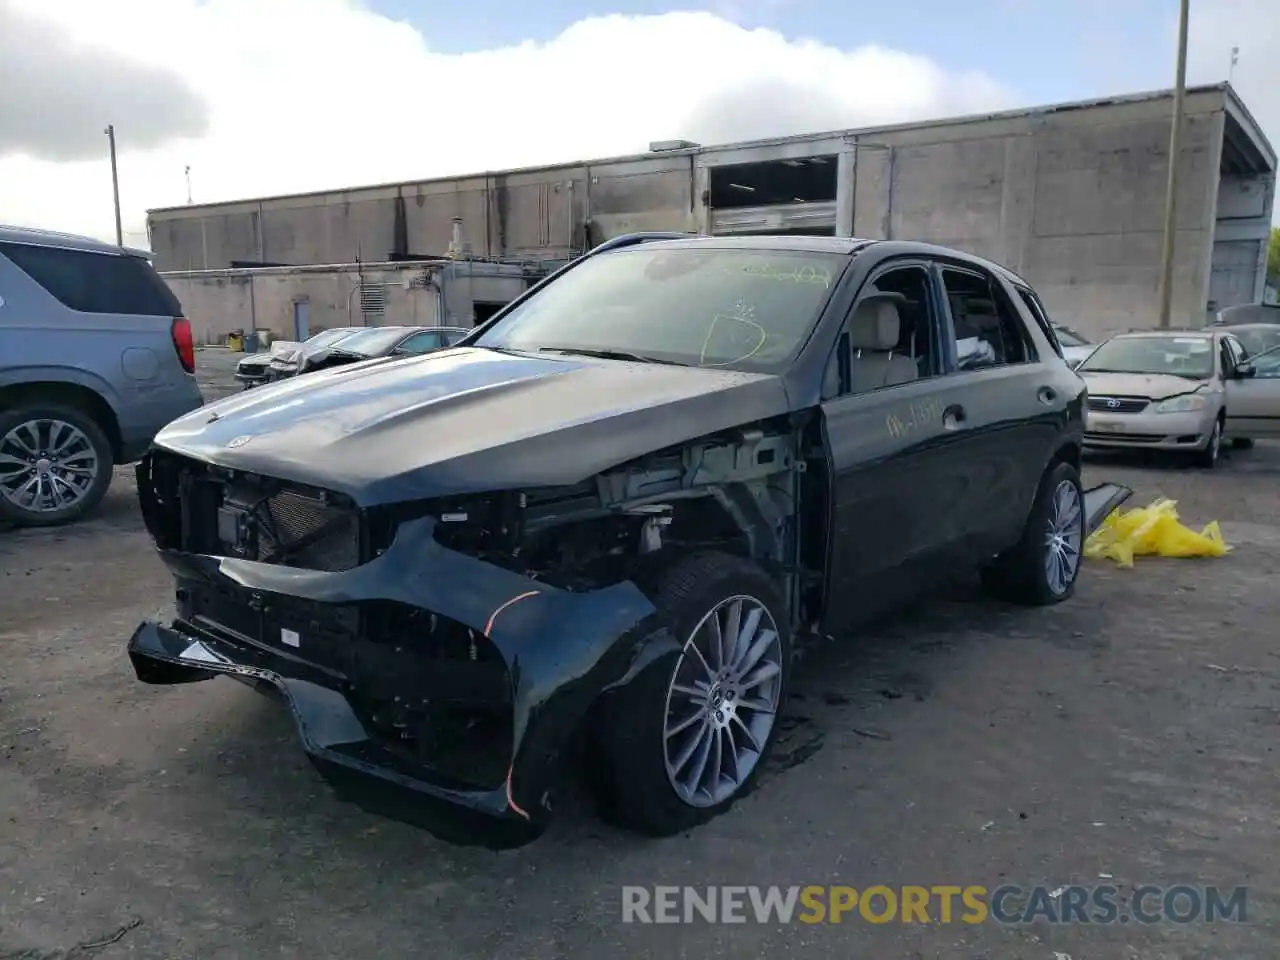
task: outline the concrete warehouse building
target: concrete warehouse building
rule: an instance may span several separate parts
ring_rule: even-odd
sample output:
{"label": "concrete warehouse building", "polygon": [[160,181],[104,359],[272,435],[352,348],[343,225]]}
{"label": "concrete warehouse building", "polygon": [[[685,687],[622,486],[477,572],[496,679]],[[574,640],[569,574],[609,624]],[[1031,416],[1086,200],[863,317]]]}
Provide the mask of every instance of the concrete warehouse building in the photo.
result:
{"label": "concrete warehouse building", "polygon": [[[302,303],[316,327],[352,322],[473,322],[492,311],[457,294],[451,310],[424,263],[461,246],[476,270],[518,278],[486,303],[498,302],[539,272],[521,262],[562,260],[620,233],[647,229],[686,230],[721,235],[775,232],[926,240],[962,248],[1007,264],[1037,286],[1057,320],[1094,336],[1155,324],[1173,94],[1162,91],[979,116],[718,146],[677,141],[652,144],[649,154],[553,166],[150,211],[148,225],[157,264],[204,332],[253,325],[291,334]],[[1199,324],[1218,307],[1261,300],[1278,164],[1273,149],[1229,84],[1188,90],[1177,205],[1175,324]],[[395,305],[369,295],[370,283],[398,293]]]}

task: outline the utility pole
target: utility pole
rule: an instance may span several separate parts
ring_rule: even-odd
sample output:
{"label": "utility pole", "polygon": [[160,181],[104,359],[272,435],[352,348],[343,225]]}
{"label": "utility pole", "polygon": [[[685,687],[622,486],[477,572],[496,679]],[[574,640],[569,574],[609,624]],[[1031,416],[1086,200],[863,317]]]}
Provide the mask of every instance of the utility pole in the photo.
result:
{"label": "utility pole", "polygon": [[108,138],[109,144],[116,235],[117,245],[123,246],[123,238],[119,192],[115,133],[113,124],[109,124],[104,131]]}
{"label": "utility pole", "polygon": [[191,170],[190,165],[186,165],[184,171],[186,180],[187,198],[187,203],[189,206],[193,202],[192,198],[190,174]]}
{"label": "utility pole", "polygon": [[1232,82],[1234,74],[1234,70],[1238,62],[1239,56],[1239,47],[1234,45],[1231,49],[1230,68],[1229,67],[1228,83]]}
{"label": "utility pole", "polygon": [[1170,139],[1168,174],[1164,216],[1163,251],[1160,281],[1159,328],[1166,329],[1171,326],[1172,291],[1176,233],[1176,205],[1179,159],[1183,121],[1188,37],[1189,0],[1181,0],[1180,7],[1177,60]]}

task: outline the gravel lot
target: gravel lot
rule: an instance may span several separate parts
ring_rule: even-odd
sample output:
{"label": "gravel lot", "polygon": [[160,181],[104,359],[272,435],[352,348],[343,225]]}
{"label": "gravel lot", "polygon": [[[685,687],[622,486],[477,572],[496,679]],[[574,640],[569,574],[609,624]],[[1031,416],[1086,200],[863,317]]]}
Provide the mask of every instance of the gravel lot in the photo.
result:
{"label": "gravel lot", "polygon": [[[613,832],[576,800],[538,843],[506,853],[448,846],[422,831],[376,819],[333,799],[304,760],[287,717],[273,702],[227,680],[163,689],[135,682],[123,646],[139,619],[168,614],[170,586],[138,518],[130,471],[121,471],[102,509],[88,522],[60,530],[0,534],[0,958],[557,957],[571,956],[1017,958],[1268,958],[1277,957],[1277,782],[1272,751],[1279,712],[1275,582],[1280,559],[1280,448],[1261,444],[1213,474],[1133,461],[1091,463],[1088,480],[1116,479],[1137,489],[1136,503],[1172,495],[1192,525],[1218,518],[1235,550],[1221,561],[1142,561],[1131,571],[1091,562],[1073,602],[1042,612],[998,606],[960,591],[809,657],[800,667],[787,732],[759,790],[727,815],[685,837],[657,843]],[[1048,884],[1072,883],[1249,885],[1249,923],[1084,926],[916,925],[623,925],[619,918],[623,884]],[[207,396],[225,392],[234,355],[200,354]]]}

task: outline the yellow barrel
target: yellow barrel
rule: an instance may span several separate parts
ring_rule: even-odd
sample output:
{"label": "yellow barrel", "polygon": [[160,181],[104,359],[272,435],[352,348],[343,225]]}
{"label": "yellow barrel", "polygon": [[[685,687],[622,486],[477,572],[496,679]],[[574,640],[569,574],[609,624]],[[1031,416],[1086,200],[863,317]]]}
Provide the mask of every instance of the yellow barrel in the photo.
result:
{"label": "yellow barrel", "polygon": [[228,334],[227,341],[227,346],[230,351],[235,352],[243,352],[244,348],[244,339],[242,334]]}

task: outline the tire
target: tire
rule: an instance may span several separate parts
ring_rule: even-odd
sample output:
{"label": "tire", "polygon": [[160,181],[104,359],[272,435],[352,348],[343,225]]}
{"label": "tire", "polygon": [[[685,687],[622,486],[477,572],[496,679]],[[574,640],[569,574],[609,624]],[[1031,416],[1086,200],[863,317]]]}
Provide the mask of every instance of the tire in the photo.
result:
{"label": "tire", "polygon": [[[1046,606],[1064,601],[1073,595],[1082,560],[1085,535],[1085,519],[1083,490],[1078,471],[1069,463],[1055,463],[1043,476],[1021,538],[1018,543],[982,571],[983,584],[989,592],[998,598],[1029,606]],[[1067,565],[1060,569],[1064,576],[1052,576],[1049,564],[1051,550]],[[1069,505],[1072,491],[1075,499],[1074,520]],[[1065,528],[1061,517],[1065,512],[1070,523]]]}
{"label": "tire", "polygon": [[[662,656],[611,696],[601,711],[592,753],[595,759],[589,780],[597,792],[604,818],[618,825],[651,836],[670,836],[719,816],[752,789],[775,740],[790,674],[791,640],[783,602],[771,580],[755,563],[727,554],[703,553],[680,559],[660,573],[650,596],[683,649]],[[743,646],[761,654],[744,676],[757,681],[748,688],[737,687],[732,677],[709,698],[704,694],[700,711],[687,701],[676,686],[692,688],[696,679],[708,676],[703,660],[715,668],[705,624],[712,615],[725,624],[735,603],[742,604],[741,627],[751,622],[746,610],[755,608],[761,628],[772,622],[777,642],[760,633]],[[731,772],[724,729],[732,730],[733,742],[743,748],[742,763],[713,793],[710,787],[714,745],[720,744],[723,772]],[[677,783],[692,783],[701,758],[705,790],[678,789]],[[678,762],[691,743],[707,743],[705,760],[696,747],[683,765]],[[742,707],[747,693],[755,706],[770,705],[772,713]],[[759,751],[747,746],[753,738]],[[679,764],[675,774],[668,767]]]}
{"label": "tire", "polygon": [[1214,469],[1219,465],[1222,442],[1223,426],[1223,418],[1219,417],[1216,421],[1205,449],[1194,454],[1194,462],[1203,469]]}
{"label": "tire", "polygon": [[[99,504],[111,483],[114,460],[112,448],[102,429],[92,417],[76,407],[61,404],[36,402],[28,405],[0,412],[0,518],[20,526],[53,526],[78,520]],[[61,484],[57,489],[65,494],[72,488],[79,494],[73,502],[59,508],[46,498],[46,510],[38,504],[26,504],[20,485],[31,477],[12,469],[12,462],[5,457],[29,456],[24,448],[33,445],[50,446],[49,423],[58,424],[58,437],[66,446],[61,463],[45,461],[50,475],[70,478],[70,487]],[[70,474],[68,467],[80,467],[92,472],[87,477]],[[69,440],[68,428],[79,433]],[[31,433],[36,424],[40,432],[38,436]],[[36,455],[51,451],[35,450]],[[40,466],[32,462],[31,469]]]}
{"label": "tire", "polygon": [[1233,438],[1232,443],[1232,448],[1244,450],[1252,449],[1254,446],[1254,440],[1251,438]]}

